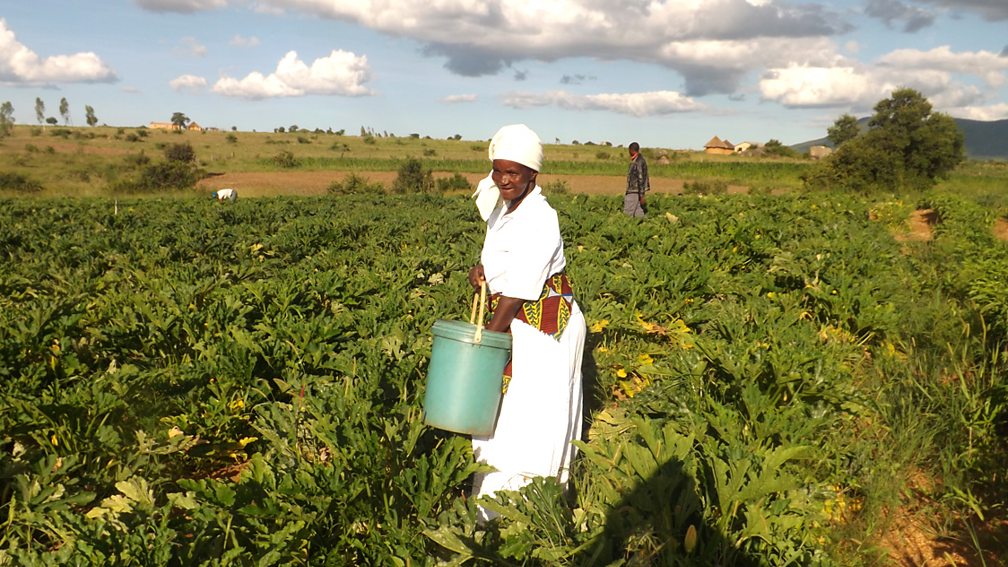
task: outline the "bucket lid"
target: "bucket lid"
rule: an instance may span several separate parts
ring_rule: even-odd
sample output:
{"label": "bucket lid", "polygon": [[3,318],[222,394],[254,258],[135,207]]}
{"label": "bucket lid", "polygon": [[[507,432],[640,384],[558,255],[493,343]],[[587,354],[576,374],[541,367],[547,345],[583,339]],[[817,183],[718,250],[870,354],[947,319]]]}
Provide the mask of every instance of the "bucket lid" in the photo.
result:
{"label": "bucket lid", "polygon": [[[437,320],[434,324],[432,330],[434,335],[463,342],[475,344],[474,338],[477,325],[462,321]],[[485,346],[510,350],[512,342],[511,334],[483,329],[481,344]]]}

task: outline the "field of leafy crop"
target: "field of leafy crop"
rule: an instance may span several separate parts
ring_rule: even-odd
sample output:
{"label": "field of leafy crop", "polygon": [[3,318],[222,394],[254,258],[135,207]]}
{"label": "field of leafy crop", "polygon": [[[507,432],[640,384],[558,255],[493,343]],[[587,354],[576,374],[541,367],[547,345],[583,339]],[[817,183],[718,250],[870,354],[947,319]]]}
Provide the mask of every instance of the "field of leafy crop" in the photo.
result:
{"label": "field of leafy crop", "polygon": [[[483,227],[465,198],[426,195],[243,199],[227,207],[199,199],[8,199],[0,217],[0,565],[423,565],[436,563],[578,565],[885,565],[894,518],[919,515],[963,554],[981,555],[990,520],[1003,512],[1006,407],[1005,338],[1008,331],[1008,248],[990,234],[994,214],[974,201],[936,193],[914,204],[827,194],[776,196],[655,196],[643,223],[622,217],[618,197],[552,196],[565,240],[571,277],[588,320],[585,435],[569,495],[547,480],[487,504],[503,513],[501,522],[478,530],[466,485],[475,468],[467,438],[424,426],[421,404],[434,320],[468,316],[467,269],[478,257]],[[918,205],[934,208],[939,219],[930,242],[899,242],[878,211],[908,211]]]}

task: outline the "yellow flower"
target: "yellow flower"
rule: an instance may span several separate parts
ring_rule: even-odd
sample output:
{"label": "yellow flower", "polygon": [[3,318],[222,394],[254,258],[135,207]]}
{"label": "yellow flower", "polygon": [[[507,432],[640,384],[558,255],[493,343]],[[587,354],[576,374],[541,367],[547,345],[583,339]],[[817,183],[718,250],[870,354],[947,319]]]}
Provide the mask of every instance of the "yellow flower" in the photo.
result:
{"label": "yellow flower", "polygon": [[232,401],[229,406],[232,411],[241,411],[245,406],[244,401],[240,398],[239,398]]}
{"label": "yellow flower", "polygon": [[590,331],[594,333],[599,333],[603,331],[609,324],[609,320],[603,319],[592,324]]}
{"label": "yellow flower", "polygon": [[625,378],[627,377],[627,373],[624,368],[619,368],[616,372],[617,377],[621,378]]}
{"label": "yellow flower", "polygon": [[50,439],[53,446],[58,446],[58,439],[55,433],[53,435],[52,433],[51,439]]}
{"label": "yellow flower", "polygon": [[648,365],[653,364],[653,360],[651,356],[647,353],[643,353],[638,356],[638,363],[641,365]]}

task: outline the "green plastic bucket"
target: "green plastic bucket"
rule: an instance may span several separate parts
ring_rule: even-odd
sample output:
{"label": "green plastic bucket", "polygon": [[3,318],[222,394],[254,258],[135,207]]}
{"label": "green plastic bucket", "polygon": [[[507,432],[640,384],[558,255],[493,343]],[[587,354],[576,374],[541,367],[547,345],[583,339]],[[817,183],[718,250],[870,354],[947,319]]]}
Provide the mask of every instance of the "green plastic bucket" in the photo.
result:
{"label": "green plastic bucket", "polygon": [[509,359],[512,339],[509,334],[481,329],[481,337],[477,343],[477,326],[463,321],[437,320],[432,327],[433,345],[427,377],[424,404],[425,423],[444,430],[480,436],[491,435],[494,430],[501,397],[503,369]]}

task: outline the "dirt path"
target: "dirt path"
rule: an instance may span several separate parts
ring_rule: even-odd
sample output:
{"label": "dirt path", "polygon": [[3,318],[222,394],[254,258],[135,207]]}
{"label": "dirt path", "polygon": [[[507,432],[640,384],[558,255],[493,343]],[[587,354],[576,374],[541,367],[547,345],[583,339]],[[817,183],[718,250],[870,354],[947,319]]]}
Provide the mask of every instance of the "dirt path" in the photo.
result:
{"label": "dirt path", "polygon": [[[332,183],[342,181],[350,172],[320,171],[292,171],[288,172],[247,172],[222,174],[202,180],[197,184],[198,189],[209,192],[219,188],[232,187],[243,197],[253,197],[283,195],[323,195]],[[573,193],[605,195],[619,195],[624,192],[626,180],[624,176],[582,175],[554,175],[544,174],[539,176],[540,186],[563,180]],[[651,178],[652,192],[667,194],[678,194],[683,192],[684,179]],[[377,172],[355,172],[360,176],[372,182],[379,182],[388,187],[394,182],[398,172],[381,171]],[[479,174],[463,174],[474,187],[483,176]],[[740,186],[728,186],[728,193],[743,193],[747,188]],[[449,177],[445,172],[435,172],[434,178]]]}

